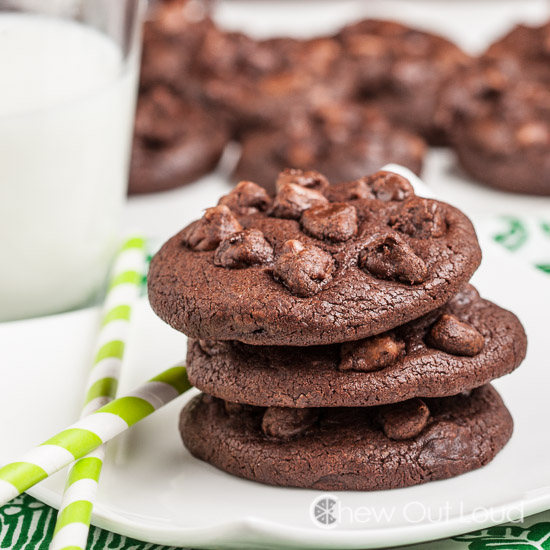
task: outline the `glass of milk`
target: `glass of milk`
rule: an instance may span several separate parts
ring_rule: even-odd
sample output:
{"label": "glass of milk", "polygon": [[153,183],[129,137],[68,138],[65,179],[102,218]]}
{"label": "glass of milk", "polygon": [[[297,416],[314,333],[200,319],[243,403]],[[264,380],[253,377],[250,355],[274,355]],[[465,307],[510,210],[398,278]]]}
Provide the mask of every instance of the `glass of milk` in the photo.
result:
{"label": "glass of milk", "polygon": [[125,199],[137,84],[141,22],[144,9],[143,0],[0,0],[0,255],[0,321],[19,319],[69,310],[91,303],[104,283],[108,266],[118,239],[118,222]]}

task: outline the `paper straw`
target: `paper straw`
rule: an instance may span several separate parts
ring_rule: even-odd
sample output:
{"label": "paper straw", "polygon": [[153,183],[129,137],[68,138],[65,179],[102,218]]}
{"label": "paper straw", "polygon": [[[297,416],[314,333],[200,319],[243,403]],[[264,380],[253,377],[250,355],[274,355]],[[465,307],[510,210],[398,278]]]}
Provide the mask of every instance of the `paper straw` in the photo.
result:
{"label": "paper straw", "polygon": [[80,458],[82,458],[191,388],[185,368],[182,363],[163,372],[128,394],[112,401],[44,442],[16,461],[9,463],[0,469],[0,507],[44,479]]}
{"label": "paper straw", "polygon": [[[139,296],[141,287],[146,275],[146,259],[145,240],[141,237],[135,236],[129,238],[124,242],[115,258],[101,315],[101,326],[96,344],[93,365],[87,384],[85,402],[82,417],[86,416],[115,398],[126,345],[130,328],[132,307]],[[76,461],[69,472],[51,543],[50,550],[59,550],[68,548],[85,550],[88,536],[93,506],[105,455],[105,446],[100,446],[93,454]]]}

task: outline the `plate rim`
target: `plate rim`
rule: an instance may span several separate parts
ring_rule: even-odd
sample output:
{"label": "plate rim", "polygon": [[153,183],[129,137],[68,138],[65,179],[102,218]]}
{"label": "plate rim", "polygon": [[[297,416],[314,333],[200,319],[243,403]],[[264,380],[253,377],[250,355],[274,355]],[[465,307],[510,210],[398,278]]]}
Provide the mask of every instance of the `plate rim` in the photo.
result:
{"label": "plate rim", "polygon": [[[213,526],[188,528],[164,526],[160,527],[144,527],[137,522],[112,511],[108,516],[103,510],[105,505],[97,505],[92,514],[92,525],[145,542],[167,546],[182,545],[199,548],[207,548],[214,543],[225,547],[247,539],[252,535],[268,537],[270,542],[269,548],[285,545],[303,545],[305,540],[313,548],[328,548],[345,543],[347,548],[375,549],[398,545],[408,545],[429,542],[444,538],[448,538],[498,525],[493,521],[488,520],[484,522],[476,521],[473,512],[464,516],[459,515],[448,520],[416,525],[370,529],[351,529],[347,530],[297,527],[247,516],[231,522],[222,522]],[[521,508],[525,518],[550,509],[550,485],[536,497],[529,499],[517,499],[490,508],[494,515],[506,515],[512,521],[520,518],[512,512]],[[35,498],[58,510],[62,497],[46,487],[37,486],[26,492]],[[185,533],[186,541],[180,538]]]}

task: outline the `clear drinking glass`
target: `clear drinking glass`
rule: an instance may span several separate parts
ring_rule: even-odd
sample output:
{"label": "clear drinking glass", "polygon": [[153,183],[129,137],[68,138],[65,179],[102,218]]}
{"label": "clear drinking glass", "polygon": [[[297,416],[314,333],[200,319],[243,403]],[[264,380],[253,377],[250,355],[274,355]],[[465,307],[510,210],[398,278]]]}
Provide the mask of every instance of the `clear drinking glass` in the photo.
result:
{"label": "clear drinking glass", "polygon": [[142,0],[0,0],[0,69],[2,76],[0,91],[0,321],[41,315],[68,310],[91,302],[105,280],[107,268],[117,240],[118,224],[126,193],[139,63],[141,22],[145,6]]}

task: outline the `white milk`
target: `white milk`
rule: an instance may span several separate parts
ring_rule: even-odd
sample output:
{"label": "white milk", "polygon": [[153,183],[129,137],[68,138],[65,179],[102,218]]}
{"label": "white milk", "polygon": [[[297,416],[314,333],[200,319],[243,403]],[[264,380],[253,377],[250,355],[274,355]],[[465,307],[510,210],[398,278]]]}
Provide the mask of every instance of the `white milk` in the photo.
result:
{"label": "white milk", "polygon": [[116,239],[119,214],[125,198],[137,75],[137,60],[132,60],[124,69],[121,50],[109,37],[91,28],[71,21],[37,15],[9,14],[3,12],[0,19],[0,321],[57,312],[81,305],[92,299],[105,278],[107,265]]}

